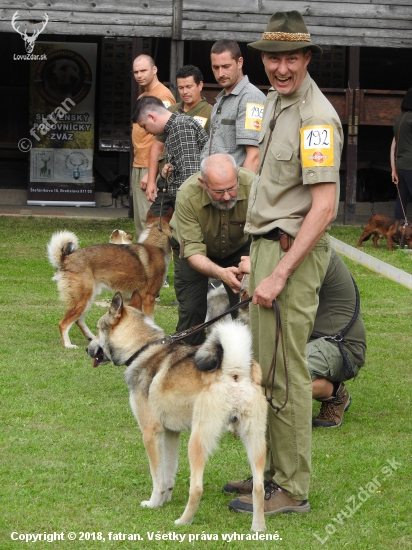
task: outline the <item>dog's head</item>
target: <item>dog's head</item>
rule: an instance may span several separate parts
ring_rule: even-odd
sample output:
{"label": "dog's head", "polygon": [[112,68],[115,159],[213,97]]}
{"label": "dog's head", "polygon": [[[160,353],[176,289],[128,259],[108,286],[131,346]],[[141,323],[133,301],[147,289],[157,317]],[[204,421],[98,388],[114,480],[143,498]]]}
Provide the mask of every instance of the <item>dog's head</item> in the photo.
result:
{"label": "dog's head", "polygon": [[402,230],[401,243],[401,245],[402,249],[405,245],[408,249],[412,249],[412,227],[409,225]]}
{"label": "dog's head", "polygon": [[111,362],[115,365],[124,365],[131,356],[151,339],[154,334],[161,336],[163,334],[160,328],[156,326],[152,320],[141,311],[142,301],[139,291],[135,291],[132,296],[129,305],[125,305],[122,294],[118,292],[114,296],[109,310],[99,320],[97,326],[97,332],[95,337],[86,348],[88,355],[94,359],[93,365],[94,367]]}
{"label": "dog's head", "polygon": [[133,240],[133,235],[122,230],[115,229],[111,234],[109,239],[109,243],[119,245],[124,244],[129,245],[127,244],[132,244]]}
{"label": "dog's head", "polygon": [[[168,238],[172,238],[172,231],[169,224],[173,214],[173,209],[170,207],[165,215],[161,217],[160,222],[160,226],[162,231]],[[159,217],[156,217],[150,209],[147,214],[146,221],[146,226],[148,227],[159,226]]]}

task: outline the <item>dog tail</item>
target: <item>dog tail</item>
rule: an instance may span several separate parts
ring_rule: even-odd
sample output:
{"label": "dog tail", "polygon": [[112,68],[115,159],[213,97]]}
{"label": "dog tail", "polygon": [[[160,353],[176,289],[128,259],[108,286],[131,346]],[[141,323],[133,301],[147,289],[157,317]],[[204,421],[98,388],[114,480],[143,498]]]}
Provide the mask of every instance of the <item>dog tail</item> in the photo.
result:
{"label": "dog tail", "polygon": [[58,269],[61,267],[64,257],[79,249],[79,242],[77,237],[74,233],[64,230],[63,231],[57,232],[53,234],[50,241],[47,246],[47,254],[51,265]]}
{"label": "dog tail", "polygon": [[249,376],[251,372],[252,358],[252,340],[249,327],[241,321],[229,318],[216,324],[205,342],[196,353],[194,359],[197,370],[211,372],[221,369],[229,374],[241,374]]}

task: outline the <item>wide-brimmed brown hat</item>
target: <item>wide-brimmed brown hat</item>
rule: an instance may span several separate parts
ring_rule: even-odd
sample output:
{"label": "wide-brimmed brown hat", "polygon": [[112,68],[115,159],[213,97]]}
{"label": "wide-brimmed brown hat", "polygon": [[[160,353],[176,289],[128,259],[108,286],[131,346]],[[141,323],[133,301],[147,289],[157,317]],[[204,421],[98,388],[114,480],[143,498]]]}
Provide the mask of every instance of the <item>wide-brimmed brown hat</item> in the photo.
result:
{"label": "wide-brimmed brown hat", "polygon": [[322,53],[322,49],[318,46],[312,43],[304,21],[300,13],[296,10],[285,12],[276,12],[270,19],[262,36],[260,41],[254,42],[248,44],[249,48],[265,52],[281,52],[292,51],[304,48],[309,48],[314,52]]}

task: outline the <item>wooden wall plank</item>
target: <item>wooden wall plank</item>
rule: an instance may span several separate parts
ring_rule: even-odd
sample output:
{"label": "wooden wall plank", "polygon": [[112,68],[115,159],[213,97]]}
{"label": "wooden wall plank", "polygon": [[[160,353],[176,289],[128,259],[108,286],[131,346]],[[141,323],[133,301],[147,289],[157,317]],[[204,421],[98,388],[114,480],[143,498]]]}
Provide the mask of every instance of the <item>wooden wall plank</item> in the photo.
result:
{"label": "wooden wall plank", "polygon": [[[89,3],[77,0],[69,4],[59,0],[32,0],[30,7],[21,0],[1,0],[0,5],[0,32],[12,32],[11,19],[16,10],[20,10],[21,20],[41,20],[45,11],[49,16],[47,34],[56,34],[161,37],[169,38],[171,34],[173,0],[125,0],[116,5],[112,0],[93,0]],[[411,0],[398,0],[394,5],[388,0],[317,0],[313,2],[289,0],[287,9],[298,9],[303,15],[314,42],[325,45],[347,45],[410,48],[412,44],[412,9]],[[182,40],[215,40],[229,36],[239,42],[249,42],[260,38],[270,14],[277,10],[285,9],[284,0],[239,0],[225,3],[215,0],[183,0]]]}
{"label": "wooden wall plank", "polygon": [[[47,27],[47,34],[64,35],[86,35],[109,36],[119,36],[163,38],[171,38],[171,26],[165,27],[156,27],[152,25],[143,26],[135,25],[114,25],[109,22],[106,24],[73,24],[69,26],[67,23],[56,23]],[[9,25],[0,22],[0,32],[11,32]]]}
{"label": "wooden wall plank", "polygon": [[59,11],[74,13],[79,12],[102,13],[106,12],[113,13],[144,14],[172,15],[172,0],[123,0],[119,3],[112,0],[91,0],[89,3],[82,0],[73,0],[69,3],[62,0],[49,0],[45,1],[37,0],[33,0],[29,3],[21,0],[0,0],[0,14],[2,10],[10,10],[13,14],[17,9],[23,17],[27,10],[51,13]]}
{"label": "wooden wall plank", "polygon": [[397,6],[410,6],[410,0],[396,0],[396,3],[389,0],[324,0],[316,0],[316,2],[308,1],[304,2],[295,0],[288,0],[286,8],[284,0],[236,0],[236,2],[222,2],[215,0],[184,0],[184,11],[229,12],[234,14],[239,13],[258,13],[272,14],[278,11],[293,10],[312,9],[314,5],[323,4],[334,10],[338,4],[347,4],[350,6],[349,11],[358,5],[371,6],[378,10],[383,6],[391,7],[394,3]]}

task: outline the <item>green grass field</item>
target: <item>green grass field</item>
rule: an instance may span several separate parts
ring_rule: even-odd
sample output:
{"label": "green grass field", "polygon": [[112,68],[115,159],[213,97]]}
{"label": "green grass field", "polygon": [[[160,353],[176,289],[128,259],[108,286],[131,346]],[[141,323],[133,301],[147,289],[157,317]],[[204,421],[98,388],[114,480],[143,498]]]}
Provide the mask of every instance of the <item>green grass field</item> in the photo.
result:
{"label": "green grass field", "polygon": [[[332,548],[391,550],[412,548],[412,525],[409,506],[412,486],[411,403],[411,291],[345,259],[358,284],[368,336],[367,363],[356,380],[347,384],[353,400],[340,429],[314,429],[310,501],[312,513],[300,516],[295,514],[266,517],[267,532],[274,540],[250,540],[251,517],[228,512],[229,497],[220,491],[226,481],[250,476],[245,452],[240,442],[227,434],[209,461],[205,473],[204,495],[192,526],[179,528],[172,522],[182,514],[188,496],[189,474],[187,455],[187,433],[182,436],[179,468],[172,502],[157,510],[142,508],[139,503],[151,495],[151,479],[140,432],[131,411],[122,368],[108,365],[95,369],[85,351],[87,343],[75,325],[70,336],[79,349],[63,349],[57,325],[64,313],[46,256],[46,246],[54,230],[67,229],[76,232],[83,246],[107,241],[114,227],[133,231],[132,220],[101,220],[4,217],[0,217],[0,335],[2,428],[0,438],[1,463],[0,550],[31,548],[81,549],[230,548],[236,549],[255,548],[311,549]],[[172,285],[161,290],[161,302],[156,305],[155,319],[169,334],[175,331],[178,310],[170,304],[175,299]],[[398,250],[388,253],[384,241],[376,251],[368,241],[361,249],[411,273],[412,257]],[[360,228],[335,227],[332,235],[354,246],[360,234]],[[93,330],[106,307],[94,305],[86,319]],[[38,534],[65,540],[26,542],[24,538]],[[127,536],[138,535],[142,540],[127,540]],[[106,293],[98,301],[111,299]],[[314,402],[314,416],[320,405]]]}

